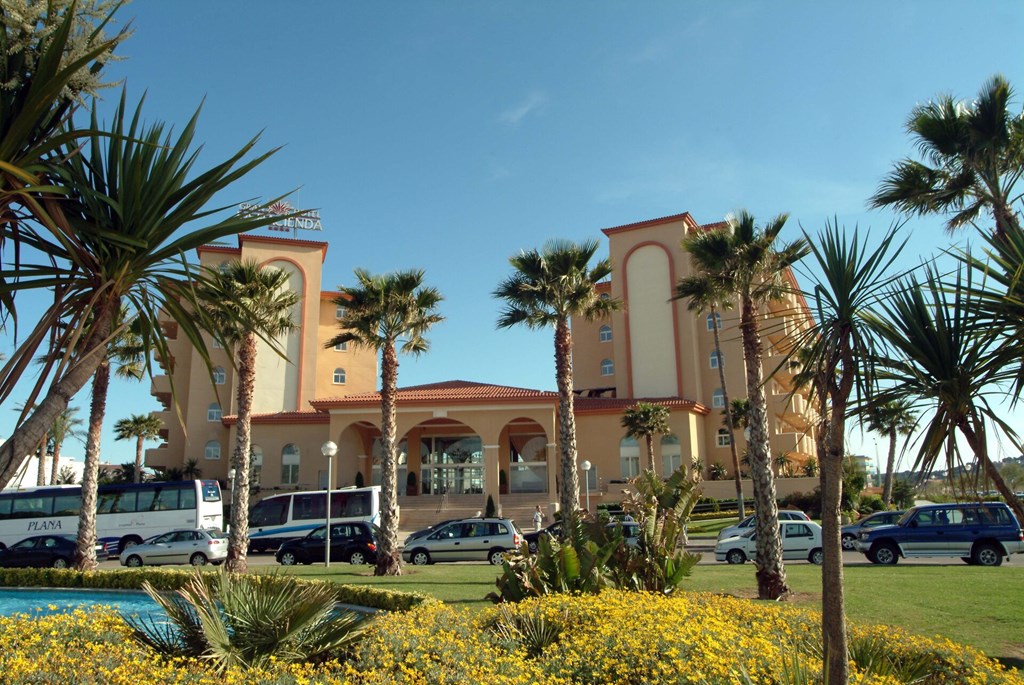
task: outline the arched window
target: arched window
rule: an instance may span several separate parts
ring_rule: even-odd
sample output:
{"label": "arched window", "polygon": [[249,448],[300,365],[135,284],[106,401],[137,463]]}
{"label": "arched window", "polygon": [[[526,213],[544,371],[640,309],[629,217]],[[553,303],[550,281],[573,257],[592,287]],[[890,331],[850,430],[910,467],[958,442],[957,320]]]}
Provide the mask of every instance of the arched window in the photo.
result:
{"label": "arched window", "polygon": [[223,367],[218,366],[214,368],[213,373],[213,379],[216,385],[221,385],[225,384],[226,380],[226,373]]}
{"label": "arched window", "polygon": [[717,432],[717,447],[728,447],[731,443],[731,437],[728,430],[724,428],[720,428]]}
{"label": "arched window", "polygon": [[601,376],[610,376],[614,374],[614,365],[611,359],[604,359],[601,363]]}
{"label": "arched window", "polygon": [[639,474],[639,456],[640,452],[638,442],[634,438],[626,436],[620,442],[620,474],[623,479],[633,478]]}
{"label": "arched window", "polygon": [[346,384],[346,373],[345,369],[341,368],[336,368],[333,373],[333,384]]}
{"label": "arched window", "polygon": [[713,391],[712,400],[712,408],[725,408],[725,394],[722,388],[718,388]]}
{"label": "arched window", "polygon": [[208,406],[207,420],[210,422],[219,422],[222,418],[222,410],[220,405],[216,402]]}
{"label": "arched window", "polygon": [[221,457],[221,446],[219,442],[215,440],[211,440],[205,444],[204,455],[205,459],[210,460],[219,460]]}
{"label": "arched window", "polygon": [[608,325],[602,325],[599,330],[599,342],[608,342],[612,341],[612,328]]}
{"label": "arched window", "polygon": [[716,324],[719,331],[721,328],[721,314],[717,312],[713,314],[708,314],[706,318],[706,325],[708,331],[714,331]]}
{"label": "arched window", "polygon": [[342,352],[347,351],[348,347],[348,342],[342,342],[334,346],[334,351]]}
{"label": "arched window", "polygon": [[288,443],[282,450],[282,474],[281,481],[282,485],[297,485],[299,481],[300,450],[296,444]]}
{"label": "arched window", "polygon": [[674,435],[666,435],[661,437],[661,448],[663,476],[667,478],[673,473],[680,468],[682,464],[680,439]]}
{"label": "arched window", "polygon": [[261,484],[263,461],[263,451],[261,447],[257,445],[251,445],[250,452],[250,487],[259,487]]}
{"label": "arched window", "polygon": [[711,352],[710,357],[710,368],[715,369],[719,368],[720,364],[724,361],[724,357],[720,351],[716,350]]}

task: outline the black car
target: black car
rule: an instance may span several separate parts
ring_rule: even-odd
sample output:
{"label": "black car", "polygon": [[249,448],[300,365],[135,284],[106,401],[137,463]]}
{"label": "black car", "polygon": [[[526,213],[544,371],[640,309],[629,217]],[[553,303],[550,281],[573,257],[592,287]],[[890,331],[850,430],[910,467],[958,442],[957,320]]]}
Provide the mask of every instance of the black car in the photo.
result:
{"label": "black car", "polygon": [[560,537],[562,526],[561,521],[558,521],[538,531],[526,533],[524,537],[528,545],[530,553],[536,553],[538,549],[538,541],[541,535],[546,535],[550,537],[556,538]]}
{"label": "black car", "polygon": [[[363,522],[331,524],[331,561],[343,561],[353,564],[366,564],[375,562],[379,529],[374,525]],[[304,537],[287,541],[281,544],[276,553],[276,560],[283,565],[308,564],[325,561],[325,526],[319,526]]]}
{"label": "black car", "polygon": [[[74,536],[57,534],[33,536],[22,540],[5,549],[0,551],[0,567],[39,567],[68,568],[73,560],[78,542]],[[97,547],[97,558],[105,558],[105,551],[101,543]]]}

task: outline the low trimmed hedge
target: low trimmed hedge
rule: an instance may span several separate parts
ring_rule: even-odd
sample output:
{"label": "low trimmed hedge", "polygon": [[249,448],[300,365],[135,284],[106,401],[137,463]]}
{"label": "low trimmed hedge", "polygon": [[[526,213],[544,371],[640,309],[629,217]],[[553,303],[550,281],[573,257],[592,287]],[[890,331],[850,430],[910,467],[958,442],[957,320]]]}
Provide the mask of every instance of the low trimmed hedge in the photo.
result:
{"label": "low trimmed hedge", "polygon": [[[163,591],[173,591],[182,587],[192,576],[195,571],[147,568],[112,571],[97,571],[85,572],[69,569],[0,568],[0,587],[36,587],[141,590],[143,583],[148,581],[154,588]],[[423,594],[394,591],[360,585],[334,584],[337,602],[389,611],[404,612],[424,603],[437,601]],[[329,581],[302,579],[302,583],[325,583]],[[200,573],[219,573],[217,569],[207,569]]]}

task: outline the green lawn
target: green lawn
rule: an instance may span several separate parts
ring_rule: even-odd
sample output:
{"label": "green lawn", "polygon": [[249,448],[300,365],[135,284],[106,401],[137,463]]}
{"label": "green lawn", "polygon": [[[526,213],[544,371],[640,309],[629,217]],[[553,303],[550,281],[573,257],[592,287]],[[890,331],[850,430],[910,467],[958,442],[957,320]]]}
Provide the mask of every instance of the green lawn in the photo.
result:
{"label": "green lawn", "polygon": [[[892,567],[853,565],[845,568],[847,613],[851,620],[867,624],[884,624],[900,626],[912,632],[932,637],[938,635],[975,647],[1010,664],[1024,667],[1024,563],[1015,563],[996,568],[981,568],[964,565],[918,565],[902,564]],[[320,566],[299,567],[289,572],[344,583],[371,584],[398,590],[425,593],[446,602],[472,607],[482,607],[490,605],[483,597],[493,590],[498,571],[495,567],[477,564],[443,564],[424,567],[405,566],[406,575],[392,578],[374,578],[370,568],[338,564],[327,570]],[[753,565],[733,566],[721,565],[700,565],[684,585],[686,590],[717,592],[749,597],[755,594]],[[820,567],[801,563],[787,566],[790,584],[796,594],[795,604],[820,608]]]}

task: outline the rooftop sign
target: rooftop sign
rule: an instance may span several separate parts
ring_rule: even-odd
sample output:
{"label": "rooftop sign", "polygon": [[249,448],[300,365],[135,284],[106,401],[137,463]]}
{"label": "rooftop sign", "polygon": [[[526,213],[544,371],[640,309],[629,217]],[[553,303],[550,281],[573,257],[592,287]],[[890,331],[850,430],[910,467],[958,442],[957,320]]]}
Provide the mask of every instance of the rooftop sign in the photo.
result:
{"label": "rooftop sign", "polygon": [[[303,212],[295,216],[281,218],[273,223],[266,226],[269,230],[283,232],[303,230],[323,231],[319,210],[299,210]],[[239,205],[238,215],[246,217],[265,217],[291,214],[298,211],[288,203],[283,201],[274,203],[267,207],[245,203]]]}

